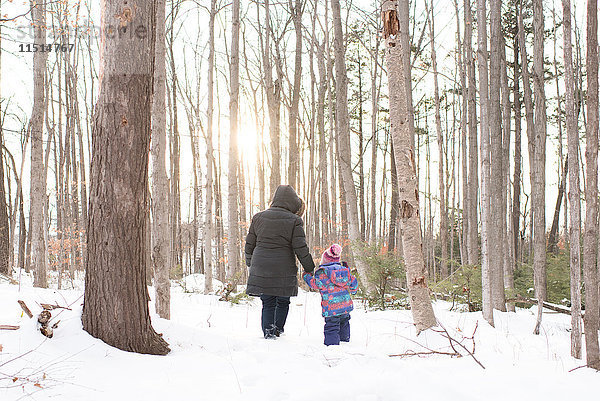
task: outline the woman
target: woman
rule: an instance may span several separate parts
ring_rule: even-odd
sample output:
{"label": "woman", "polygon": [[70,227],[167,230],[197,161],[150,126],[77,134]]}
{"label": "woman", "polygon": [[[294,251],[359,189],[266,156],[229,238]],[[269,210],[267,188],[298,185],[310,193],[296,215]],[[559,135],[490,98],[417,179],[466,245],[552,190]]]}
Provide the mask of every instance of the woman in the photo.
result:
{"label": "woman", "polygon": [[305,272],[312,273],[315,267],[305,239],[302,216],[305,208],[304,203],[290,185],[281,185],[276,189],[270,208],[253,216],[247,237],[245,247],[246,263],[250,270],[246,291],[247,295],[260,296],[262,303],[262,330],[266,339],[273,339],[279,336],[284,330],[284,326],[288,313],[291,296],[296,296],[298,292],[297,270],[295,256],[300,260]]}

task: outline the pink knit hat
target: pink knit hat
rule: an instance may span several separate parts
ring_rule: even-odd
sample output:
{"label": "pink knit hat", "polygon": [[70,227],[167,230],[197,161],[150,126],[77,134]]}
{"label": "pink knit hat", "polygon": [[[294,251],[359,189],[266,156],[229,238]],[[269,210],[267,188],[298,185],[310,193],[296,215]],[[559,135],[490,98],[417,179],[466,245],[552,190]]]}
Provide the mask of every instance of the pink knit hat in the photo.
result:
{"label": "pink knit hat", "polygon": [[337,244],[333,244],[327,249],[326,249],[322,255],[321,262],[321,264],[326,264],[336,262],[340,262],[341,252],[342,252],[342,248],[341,246]]}

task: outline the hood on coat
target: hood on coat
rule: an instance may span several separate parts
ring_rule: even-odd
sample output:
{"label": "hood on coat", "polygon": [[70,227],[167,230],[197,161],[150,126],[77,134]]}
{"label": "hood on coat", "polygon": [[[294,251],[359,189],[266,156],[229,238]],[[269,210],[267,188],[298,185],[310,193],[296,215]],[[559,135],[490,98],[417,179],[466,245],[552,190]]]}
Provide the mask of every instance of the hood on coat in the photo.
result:
{"label": "hood on coat", "polygon": [[289,185],[279,185],[276,190],[271,203],[270,207],[278,207],[286,209],[293,213],[297,213],[301,206],[302,202],[300,198],[297,194],[293,187]]}

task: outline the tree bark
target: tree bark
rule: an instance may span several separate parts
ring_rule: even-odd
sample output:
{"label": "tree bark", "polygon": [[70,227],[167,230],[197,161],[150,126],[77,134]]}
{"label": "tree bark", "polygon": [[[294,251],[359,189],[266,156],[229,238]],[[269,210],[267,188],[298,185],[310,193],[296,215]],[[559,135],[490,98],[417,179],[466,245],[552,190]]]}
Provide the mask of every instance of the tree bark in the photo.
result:
{"label": "tree bark", "polygon": [[[0,273],[10,276],[11,268],[9,261],[9,237],[9,219],[7,207],[4,179],[4,158],[3,156],[4,150],[3,130],[0,126]],[[9,179],[7,173],[7,180]]]}
{"label": "tree bark", "polygon": [[84,329],[93,336],[119,349],[140,353],[164,355],[169,352],[168,344],[151,326],[148,304],[149,297],[146,282],[146,230],[148,207],[148,159],[151,129],[151,102],[153,86],[156,11],[153,1],[138,1],[135,9],[127,4],[127,0],[106,0],[102,8],[102,32],[107,35],[116,28],[121,35],[107,36],[101,41],[100,76],[100,91],[92,134],[92,150],[89,217],[87,235],[88,253],[82,321]]}
{"label": "tree bark", "polygon": [[597,12],[598,4],[597,0],[587,0],[587,52],[586,59],[587,81],[587,118],[586,133],[587,137],[585,154],[586,158],[586,185],[585,189],[586,211],[583,241],[583,268],[585,292],[585,300],[586,312],[584,318],[584,327],[586,343],[586,358],[588,366],[600,370],[600,354],[598,342],[599,312],[597,255],[598,239],[598,128],[599,120],[598,109],[599,105],[598,96],[598,21]]}
{"label": "tree bark", "polygon": [[[360,246],[362,241],[360,229],[357,194],[354,182],[351,159],[352,154],[351,149],[349,118],[347,95],[347,71],[344,57],[345,49],[342,28],[340,4],[339,0],[331,0],[333,13],[335,56],[336,84],[336,120],[340,174],[346,202],[348,230],[348,236],[352,247]],[[360,276],[367,288],[371,287],[367,280],[367,268],[365,263],[358,258],[353,258]]]}
{"label": "tree bark", "polygon": [[213,279],[213,217],[213,166],[214,162],[213,143],[213,129],[214,77],[215,49],[215,32],[216,0],[211,0],[211,4],[209,22],[209,45],[208,74],[207,117],[206,156],[207,157],[206,184],[206,197],[204,246],[205,248],[205,280],[204,293],[208,294],[213,291],[212,283]]}
{"label": "tree bark", "polygon": [[[407,270],[407,281],[409,296],[414,322],[418,333],[436,325],[436,320],[431,303],[427,281],[427,273],[424,263],[422,248],[418,193],[414,155],[414,138],[411,138],[408,98],[407,93],[410,89],[407,85],[405,62],[401,61],[411,53],[407,44],[399,34],[400,30],[408,27],[401,27],[397,12],[405,12],[407,4],[401,4],[396,0],[382,0],[383,36],[386,42],[386,61],[388,69],[390,116],[392,139],[395,145],[394,149],[398,179],[398,183],[400,198],[400,210],[401,232],[405,265]],[[405,3],[409,0],[401,0]]]}
{"label": "tree bark", "polygon": [[228,225],[227,248],[228,252],[227,277],[228,280],[234,280],[236,275],[240,269],[240,243],[239,239],[238,176],[238,124],[239,102],[239,40],[240,18],[240,0],[233,0],[232,41],[230,72],[230,130],[228,164]]}
{"label": "tree bark", "polygon": [[171,267],[171,260],[169,216],[169,187],[165,161],[167,144],[166,137],[166,40],[165,36],[166,14],[166,0],[156,0],[156,37],[153,103],[152,104],[152,138],[151,142],[152,172],[152,214],[153,218],[152,231],[152,263],[155,282],[155,309],[159,316],[166,319],[170,319],[170,282],[169,278]]}
{"label": "tree bark", "polygon": [[533,0],[534,48],[534,82],[535,104],[534,149],[534,184],[532,188],[532,204],[534,223],[533,229],[534,257],[533,267],[534,273],[534,287],[536,297],[540,302],[536,327],[534,331],[537,335],[541,321],[541,302],[546,301],[546,246],[545,223],[545,195],[546,127],[546,104],[544,86],[544,29],[543,0]]}
{"label": "tree bark", "polygon": [[302,17],[304,6],[303,0],[295,0],[295,5],[292,4],[292,0],[288,0],[288,3],[294,25],[295,37],[294,81],[289,117],[289,159],[288,184],[293,186],[294,188],[298,188],[299,159],[297,130],[298,126],[299,105],[302,73]]}
{"label": "tree bark", "polygon": [[469,186],[466,204],[468,219],[467,245],[468,261],[469,265],[477,265],[479,262],[479,253],[478,216],[477,212],[478,206],[479,177],[478,166],[479,162],[478,157],[478,144],[476,96],[477,86],[476,88],[475,60],[473,56],[472,44],[473,28],[473,16],[471,6],[471,0],[464,0],[465,24],[465,39],[464,43],[468,86],[467,90],[468,104],[468,132],[469,178]]}
{"label": "tree bark", "polygon": [[[31,261],[34,271],[34,286],[47,288],[48,284],[46,273],[47,268],[45,255],[46,251],[44,237],[44,208],[46,196],[46,186],[44,181],[43,132],[43,125],[46,108],[46,99],[45,95],[47,52],[35,52],[33,58],[33,82],[34,90],[33,107],[29,127],[32,142],[31,147],[30,208],[29,222],[31,235]],[[35,2],[31,1],[32,17],[35,28],[34,44],[38,46],[46,46],[46,1]]]}
{"label": "tree bark", "polygon": [[571,36],[572,32],[571,23],[571,7],[570,0],[562,0],[563,12],[563,51],[565,71],[565,97],[566,109],[565,113],[568,145],[568,153],[567,157],[568,171],[569,231],[570,288],[571,298],[571,355],[576,358],[581,359],[582,326],[581,328],[581,262],[580,258],[581,246],[581,226],[580,173],[578,146],[580,140],[575,107],[575,88]]}
{"label": "tree bark", "polygon": [[504,126],[502,118],[501,90],[502,70],[506,68],[502,61],[502,54],[504,50],[504,46],[501,22],[501,0],[491,0],[490,5],[490,78],[488,112],[489,116],[489,154],[490,162],[489,199],[488,243],[490,280],[493,308],[502,311],[506,311],[504,291],[504,276],[503,267],[504,263],[503,246],[505,228],[502,224],[505,217],[505,205],[503,201],[503,193],[507,192],[503,184],[505,180],[503,168],[503,128],[509,128]]}
{"label": "tree bark", "polygon": [[432,66],[433,70],[435,114],[435,120],[438,149],[438,172],[440,220],[440,233],[441,249],[440,272],[440,278],[444,278],[448,276],[448,251],[447,247],[448,223],[447,215],[448,213],[446,201],[446,192],[444,160],[444,149],[443,136],[441,124],[440,103],[437,60],[436,54],[433,4],[431,2],[430,10],[427,14],[429,18],[428,19],[430,38]]}
{"label": "tree bark", "polygon": [[477,0],[478,29],[478,61],[480,96],[480,113],[481,119],[480,128],[481,174],[481,191],[480,195],[481,215],[482,293],[483,316],[493,327],[494,323],[493,317],[492,274],[490,267],[490,205],[490,140],[489,88],[489,79],[487,40],[487,21],[486,0]]}

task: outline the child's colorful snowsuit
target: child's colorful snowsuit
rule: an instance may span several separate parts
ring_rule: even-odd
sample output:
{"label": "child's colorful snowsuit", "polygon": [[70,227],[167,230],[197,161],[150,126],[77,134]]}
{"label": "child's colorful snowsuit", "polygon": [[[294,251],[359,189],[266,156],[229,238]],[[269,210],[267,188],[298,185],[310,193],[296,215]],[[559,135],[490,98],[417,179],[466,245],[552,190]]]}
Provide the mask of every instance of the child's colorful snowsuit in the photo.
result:
{"label": "child's colorful snowsuit", "polygon": [[303,277],[308,286],[312,288],[320,291],[322,299],[321,303],[322,309],[322,315],[325,319],[324,335],[325,339],[324,341],[325,345],[337,345],[341,341],[349,342],[350,336],[350,329],[349,324],[350,316],[349,312],[353,310],[353,304],[350,294],[355,294],[357,290],[358,284],[357,279],[351,274],[349,269],[345,263],[341,264],[336,262],[321,265],[315,270],[314,276],[305,272]]}

